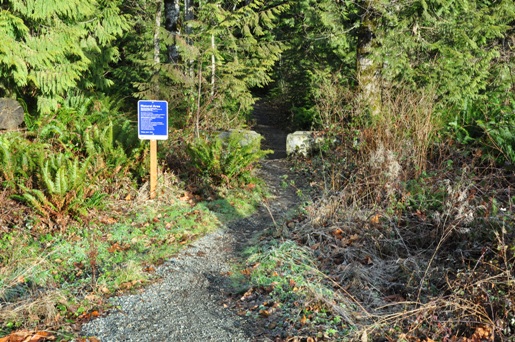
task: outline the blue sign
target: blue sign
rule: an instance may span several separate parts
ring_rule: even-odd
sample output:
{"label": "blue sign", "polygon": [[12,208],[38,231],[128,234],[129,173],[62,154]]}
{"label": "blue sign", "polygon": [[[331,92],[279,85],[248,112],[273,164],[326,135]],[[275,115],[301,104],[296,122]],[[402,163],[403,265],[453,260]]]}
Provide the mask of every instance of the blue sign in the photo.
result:
{"label": "blue sign", "polygon": [[144,140],[164,140],[168,139],[168,103],[164,101],[139,100],[138,103],[138,138]]}

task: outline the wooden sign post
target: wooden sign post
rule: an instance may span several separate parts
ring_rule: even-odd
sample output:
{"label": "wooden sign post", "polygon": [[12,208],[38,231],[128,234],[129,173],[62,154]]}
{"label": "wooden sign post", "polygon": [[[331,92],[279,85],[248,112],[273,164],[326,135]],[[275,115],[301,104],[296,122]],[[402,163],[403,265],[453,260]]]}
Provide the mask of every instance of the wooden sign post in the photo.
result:
{"label": "wooden sign post", "polygon": [[168,139],[168,103],[165,101],[139,100],[138,103],[138,137],[142,140],[150,140],[150,199],[154,199],[156,195],[157,179],[157,140],[164,140]]}
{"label": "wooden sign post", "polygon": [[156,194],[157,174],[157,140],[150,140],[150,199],[154,199]]}

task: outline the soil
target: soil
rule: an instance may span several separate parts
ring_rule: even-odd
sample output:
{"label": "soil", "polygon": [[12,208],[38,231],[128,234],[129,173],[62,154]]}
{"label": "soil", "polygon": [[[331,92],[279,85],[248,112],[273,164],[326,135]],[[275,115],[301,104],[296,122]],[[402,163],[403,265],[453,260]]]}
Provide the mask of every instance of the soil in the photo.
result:
{"label": "soil", "polygon": [[262,149],[270,149],[275,152],[267,158],[273,160],[286,158],[286,139],[288,132],[288,121],[287,117],[282,110],[266,100],[260,100],[255,105],[253,113],[253,118],[256,123],[253,127],[253,129],[264,137],[262,145]]}
{"label": "soil", "polygon": [[300,201],[293,188],[281,186],[282,176],[287,174],[290,180],[295,178],[290,172],[290,164],[285,158],[285,145],[286,135],[272,107],[261,101],[255,109],[256,130],[265,136],[264,147],[274,149],[275,153],[263,162],[259,171],[261,176],[266,182],[272,197],[258,209],[256,213],[250,217],[238,220],[227,226],[198,240],[175,257],[165,262],[157,271],[162,280],[134,294],[117,297],[112,300],[114,309],[106,315],[86,323],[82,330],[82,336],[95,336],[103,342],[116,341],[271,341],[258,323],[250,318],[238,316],[227,303],[234,297],[234,288],[231,284],[230,274],[241,261],[242,252],[245,248],[254,244],[267,229],[271,228],[288,212],[297,207]]}

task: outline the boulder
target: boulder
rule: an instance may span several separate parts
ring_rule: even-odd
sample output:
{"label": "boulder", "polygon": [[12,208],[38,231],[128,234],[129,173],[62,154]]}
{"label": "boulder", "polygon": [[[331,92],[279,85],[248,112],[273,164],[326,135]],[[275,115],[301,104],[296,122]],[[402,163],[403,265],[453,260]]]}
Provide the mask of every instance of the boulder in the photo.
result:
{"label": "boulder", "polygon": [[306,157],[312,153],[314,149],[315,141],[313,134],[313,132],[309,131],[297,131],[287,135],[286,144],[286,152],[288,156],[295,154],[298,154]]}
{"label": "boulder", "polygon": [[[297,131],[288,135],[286,141],[286,152],[288,156],[295,154],[298,154],[307,157],[320,149],[321,145],[322,145],[328,142],[326,137],[322,135],[318,132],[312,131]],[[332,143],[336,143],[333,140]]]}
{"label": "boulder", "polygon": [[0,129],[8,130],[12,130],[18,128],[24,121],[24,110],[22,106],[16,100],[7,98],[0,98]]}
{"label": "boulder", "polygon": [[237,135],[240,139],[240,145],[242,146],[246,146],[250,144],[256,144],[256,146],[260,147],[262,136],[258,133],[254,131],[248,130],[230,130],[228,131],[220,132],[218,136],[223,140],[225,140],[232,136]]}

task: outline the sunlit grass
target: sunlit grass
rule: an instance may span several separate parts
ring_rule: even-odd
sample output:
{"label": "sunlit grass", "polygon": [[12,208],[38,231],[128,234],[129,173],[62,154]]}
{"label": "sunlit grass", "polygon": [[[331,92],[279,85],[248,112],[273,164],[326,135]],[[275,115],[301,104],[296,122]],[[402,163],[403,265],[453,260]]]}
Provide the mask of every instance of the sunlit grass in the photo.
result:
{"label": "sunlit grass", "polygon": [[252,195],[247,198],[243,192],[229,191],[226,198],[208,204],[201,202],[197,204],[177,200],[172,203],[159,202],[135,204],[122,214],[99,212],[104,219],[92,220],[86,225],[77,225],[60,234],[31,234],[29,230],[18,229],[1,235],[0,246],[0,304],[0,337],[17,329],[32,329],[44,327],[72,335],[66,322],[72,322],[80,316],[106,307],[105,297],[130,291],[140,287],[156,278],[155,266],[173,255],[196,239],[231,221],[251,214],[255,209],[259,195]]}

